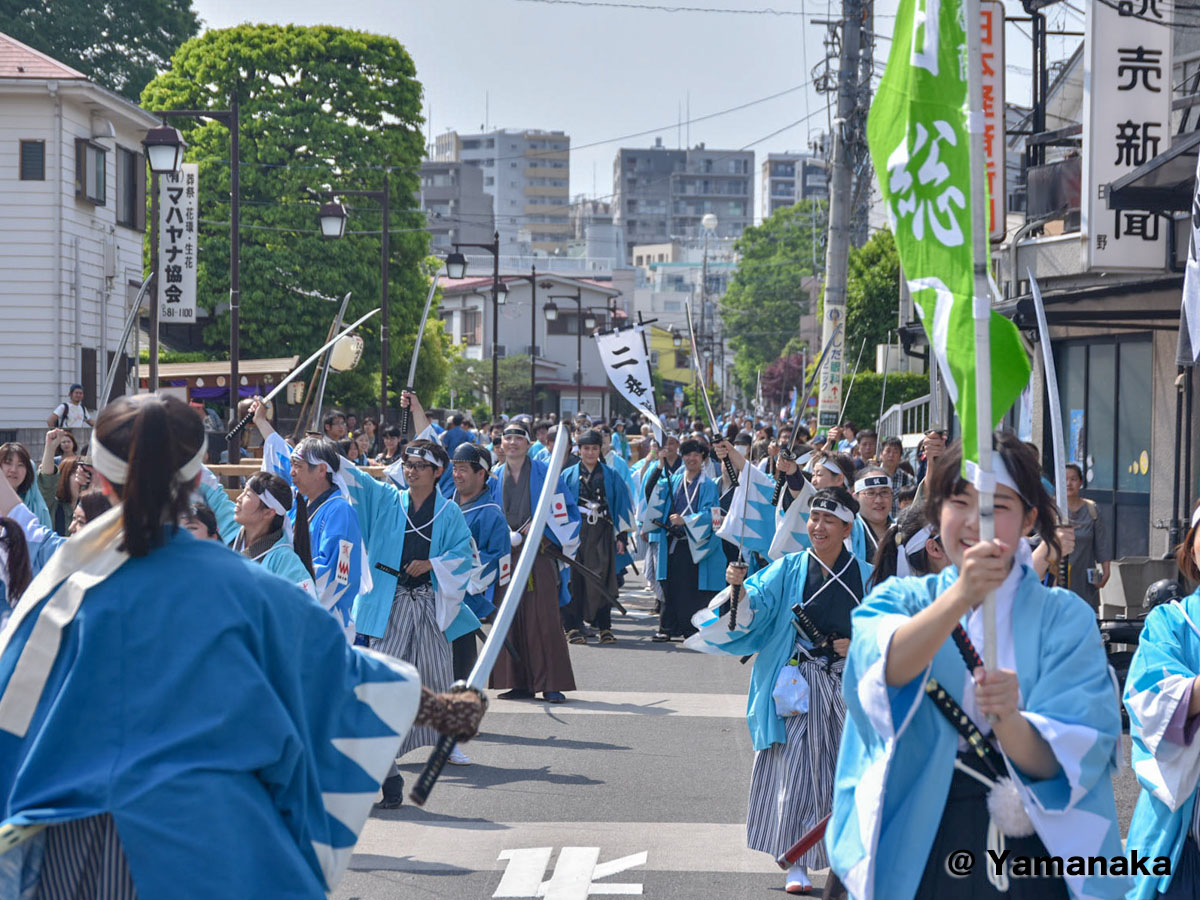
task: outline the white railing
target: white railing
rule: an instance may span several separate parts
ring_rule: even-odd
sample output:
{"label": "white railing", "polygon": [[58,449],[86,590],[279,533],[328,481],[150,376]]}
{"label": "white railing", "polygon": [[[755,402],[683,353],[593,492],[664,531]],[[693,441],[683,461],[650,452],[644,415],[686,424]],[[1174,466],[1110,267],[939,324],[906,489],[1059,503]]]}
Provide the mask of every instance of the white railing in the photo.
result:
{"label": "white railing", "polygon": [[929,424],[930,418],[931,395],[927,394],[919,398],[893,405],[885,411],[879,423],[878,431],[880,440],[890,437],[899,437],[905,434],[924,433]]}

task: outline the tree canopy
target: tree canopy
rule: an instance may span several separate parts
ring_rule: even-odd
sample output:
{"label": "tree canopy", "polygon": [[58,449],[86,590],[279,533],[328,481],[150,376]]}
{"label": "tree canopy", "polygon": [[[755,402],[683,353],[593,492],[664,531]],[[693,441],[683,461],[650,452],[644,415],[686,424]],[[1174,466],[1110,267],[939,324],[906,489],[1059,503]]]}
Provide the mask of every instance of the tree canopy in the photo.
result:
{"label": "tree canopy", "polygon": [[886,343],[888,332],[897,330],[898,320],[900,264],[894,238],[890,230],[881,230],[874,233],[862,248],[852,248],[849,254],[846,313],[847,330],[845,341],[848,354],[852,348],[855,355],[866,339],[867,353],[864,357],[864,365],[868,371],[874,367],[874,348],[876,344]]}
{"label": "tree canopy", "polygon": [[190,0],[123,0],[119,3],[100,3],[75,0],[0,0],[0,31],[82,72],[94,81],[135,102],[157,71],[164,70],[176,48],[199,32],[199,21]]}
{"label": "tree canopy", "polygon": [[758,368],[766,367],[781,357],[799,331],[801,316],[807,313],[814,298],[810,297],[805,284],[824,260],[823,246],[827,221],[827,205],[822,201],[804,201],[778,210],[760,225],[746,229],[733,248],[740,257],[737,271],[722,301],[722,314],[726,333],[735,356],[735,381],[747,395],[753,394]]}
{"label": "tree canopy", "polygon": [[[302,354],[323,343],[337,306],[320,298],[353,294],[345,317],[351,321],[380,304],[381,209],[372,198],[346,197],[346,235],[340,240],[322,240],[316,218],[325,190],[381,190],[388,171],[391,213],[390,244],[391,386],[402,390],[430,276],[425,261],[429,240],[416,200],[423,149],[420,85],[412,59],[400,43],[389,37],[328,26],[243,25],[209,32],[183,44],[173,56],[170,69],[153,80],[141,95],[146,109],[228,109],[235,92],[240,106],[241,248],[241,337],[243,358],[278,356],[286,350]],[[228,332],[230,192],[229,131],[216,120],[172,117],[188,142],[186,160],[199,163],[201,244],[197,273],[200,304],[215,314],[203,330],[206,344],[216,357],[228,355]],[[378,392],[381,316],[361,327],[366,349],[359,368],[330,381],[328,400],[351,408],[372,406]],[[430,326],[425,333],[415,387],[426,395],[445,377],[448,364],[443,329]]]}

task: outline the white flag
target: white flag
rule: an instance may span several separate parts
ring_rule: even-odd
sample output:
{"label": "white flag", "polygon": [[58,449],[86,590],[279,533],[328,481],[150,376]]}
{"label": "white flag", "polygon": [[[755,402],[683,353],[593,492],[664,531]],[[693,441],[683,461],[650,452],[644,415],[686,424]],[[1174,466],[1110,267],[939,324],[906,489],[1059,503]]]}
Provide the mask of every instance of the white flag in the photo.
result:
{"label": "white flag", "polygon": [[635,325],[627,329],[595,335],[598,350],[610,381],[620,394],[636,408],[647,414],[654,426],[657,440],[661,447],[663,443],[662,427],[657,415],[653,384],[641,325]]}

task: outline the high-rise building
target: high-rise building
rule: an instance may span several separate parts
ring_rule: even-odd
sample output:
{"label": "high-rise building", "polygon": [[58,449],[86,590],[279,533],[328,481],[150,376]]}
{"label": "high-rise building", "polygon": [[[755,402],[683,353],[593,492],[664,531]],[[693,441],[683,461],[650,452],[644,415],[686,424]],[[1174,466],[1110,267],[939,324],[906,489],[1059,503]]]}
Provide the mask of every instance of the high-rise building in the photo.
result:
{"label": "high-rise building", "polygon": [[613,222],[623,228],[626,250],[626,263],[630,262],[634,245],[668,243],[674,238],[696,238],[701,236],[703,216],[713,214],[718,218],[714,237],[737,237],[753,223],[754,152],[707,149],[703,143],[685,151],[663,148],[661,139],[657,139],[655,147],[643,149],[620,148],[614,162],[613,185]]}
{"label": "high-rise building", "polygon": [[499,129],[488,132],[469,135],[451,131],[435,137],[435,162],[459,162],[480,168],[483,174],[483,190],[492,195],[496,231],[500,233],[501,254],[515,255],[528,250],[563,254],[571,237],[569,186],[569,137],[564,132],[527,129]]}
{"label": "high-rise building", "polygon": [[486,243],[492,240],[494,231],[493,197],[483,191],[484,176],[480,168],[463,163],[424,161],[421,166],[419,203],[427,218],[432,250],[449,251],[454,243]]}
{"label": "high-rise building", "polygon": [[778,209],[794,205],[798,200],[828,199],[828,173],[824,159],[805,154],[791,153],[772,153],[762,162],[761,209],[764,218],[774,214]]}

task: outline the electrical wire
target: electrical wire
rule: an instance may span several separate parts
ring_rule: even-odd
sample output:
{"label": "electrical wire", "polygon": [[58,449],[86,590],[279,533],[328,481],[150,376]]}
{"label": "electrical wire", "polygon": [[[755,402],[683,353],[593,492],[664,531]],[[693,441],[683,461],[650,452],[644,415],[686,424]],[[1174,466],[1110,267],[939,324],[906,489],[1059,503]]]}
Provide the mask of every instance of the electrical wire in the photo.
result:
{"label": "electrical wire", "polygon": [[[783,10],[772,8],[734,8],[675,6],[621,2],[610,0],[516,0],[516,2],[538,3],[573,7],[630,9],[641,11],[655,11],[671,13],[695,13],[728,14],[788,17],[808,17],[812,15],[803,11]],[[879,17],[894,17],[894,14],[886,14]]]}

